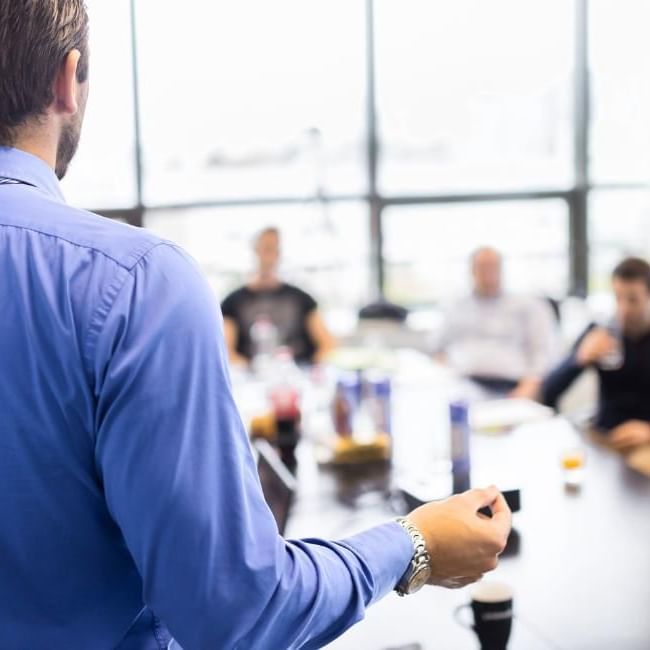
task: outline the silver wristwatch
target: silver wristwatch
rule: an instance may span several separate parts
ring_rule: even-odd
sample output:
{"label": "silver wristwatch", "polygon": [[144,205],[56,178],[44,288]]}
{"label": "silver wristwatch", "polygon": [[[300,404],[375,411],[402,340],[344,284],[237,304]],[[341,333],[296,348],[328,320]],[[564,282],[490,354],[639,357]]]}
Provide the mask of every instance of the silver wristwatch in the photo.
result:
{"label": "silver wristwatch", "polygon": [[415,593],[427,583],[431,575],[431,563],[430,556],[427,550],[426,541],[416,526],[408,520],[400,517],[396,520],[405,530],[409,534],[414,546],[414,554],[408,567],[395,589],[399,596],[403,596]]}

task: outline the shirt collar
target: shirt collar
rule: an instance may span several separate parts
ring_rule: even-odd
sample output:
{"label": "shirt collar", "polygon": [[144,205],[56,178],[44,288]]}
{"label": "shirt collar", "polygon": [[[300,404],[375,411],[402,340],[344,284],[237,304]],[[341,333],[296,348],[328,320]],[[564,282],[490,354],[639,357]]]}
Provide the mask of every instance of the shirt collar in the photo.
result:
{"label": "shirt collar", "polygon": [[58,180],[53,170],[42,160],[36,156],[15,148],[0,146],[0,177],[6,177],[27,183],[34,186],[52,198],[60,202],[65,202]]}
{"label": "shirt collar", "polygon": [[472,295],[477,301],[481,301],[486,303],[489,302],[496,302],[503,298],[503,292],[501,291],[494,295],[487,296],[483,295],[479,295],[476,291],[472,291]]}

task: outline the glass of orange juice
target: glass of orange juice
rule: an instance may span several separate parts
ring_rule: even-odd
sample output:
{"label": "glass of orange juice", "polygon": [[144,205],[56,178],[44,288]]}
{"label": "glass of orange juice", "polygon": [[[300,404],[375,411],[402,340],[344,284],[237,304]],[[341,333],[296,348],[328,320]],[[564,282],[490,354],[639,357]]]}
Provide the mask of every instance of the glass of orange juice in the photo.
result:
{"label": "glass of orange juice", "polygon": [[563,469],[565,486],[569,489],[575,490],[580,488],[584,477],[584,470],[586,459],[586,454],[584,449],[580,447],[572,447],[564,450],[561,455],[561,465]]}

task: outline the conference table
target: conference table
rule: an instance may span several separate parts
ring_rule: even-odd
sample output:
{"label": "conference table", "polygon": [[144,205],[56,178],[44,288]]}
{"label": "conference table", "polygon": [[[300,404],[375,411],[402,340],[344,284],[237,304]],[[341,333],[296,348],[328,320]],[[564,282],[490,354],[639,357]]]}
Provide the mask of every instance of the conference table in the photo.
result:
{"label": "conference table", "polygon": [[[509,648],[516,650],[648,650],[650,646],[650,479],[628,468],[620,457],[579,431],[564,418],[557,416],[530,422],[500,433],[471,433],[472,484],[478,486],[494,483],[503,489],[520,488],[521,510],[513,515],[514,534],[497,570],[485,578],[508,582],[514,590],[515,617]],[[318,430],[317,406],[305,414],[304,441],[298,446],[297,492],[285,537],[290,538],[317,536],[338,539],[406,512],[399,487],[411,486],[437,472],[449,452],[448,402],[459,393],[458,383],[418,362],[397,373],[393,381],[392,418],[393,462],[353,466],[334,467],[317,463],[317,436],[310,435],[310,426]],[[401,598],[394,593],[369,608],[365,619],[327,647],[335,650],[442,649],[446,650],[479,648],[474,633],[457,623],[453,614],[460,605],[469,602],[471,586],[457,591],[428,586],[412,596]],[[587,454],[581,488],[568,490],[560,460],[562,452],[579,444]]]}

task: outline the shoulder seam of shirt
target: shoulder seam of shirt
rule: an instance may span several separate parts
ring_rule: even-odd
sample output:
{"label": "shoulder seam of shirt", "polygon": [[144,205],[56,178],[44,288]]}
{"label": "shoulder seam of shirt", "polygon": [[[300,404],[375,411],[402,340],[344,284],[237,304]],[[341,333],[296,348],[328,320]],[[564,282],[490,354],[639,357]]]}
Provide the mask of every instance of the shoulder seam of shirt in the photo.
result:
{"label": "shoulder seam of shirt", "polygon": [[87,375],[92,384],[92,351],[118,296],[125,286],[129,278],[133,278],[134,269],[141,264],[143,260],[157,248],[166,247],[179,251],[179,247],[172,242],[157,241],[139,256],[136,262],[129,268],[122,265],[118,265],[122,273],[116,274],[104,294],[90,319],[85,339],[84,354]]}
{"label": "shoulder seam of shirt", "polygon": [[125,270],[130,272],[141,260],[145,256],[154,248],[160,245],[168,245],[175,247],[174,243],[160,240],[146,242],[147,248],[142,245],[135,248],[132,254],[136,257],[133,263],[129,265],[117,259],[108,253],[92,245],[76,242],[61,235],[43,231],[33,227],[13,224],[0,223],[0,227],[10,228],[32,232],[45,237],[61,240],[73,246],[95,252],[103,256]]}
{"label": "shoulder seam of shirt", "polygon": [[300,287],[296,285],[289,283],[284,283],[284,286],[289,289],[298,293],[302,297],[306,298],[316,303],[316,308],[318,305],[317,300],[313,297],[311,293]]}

